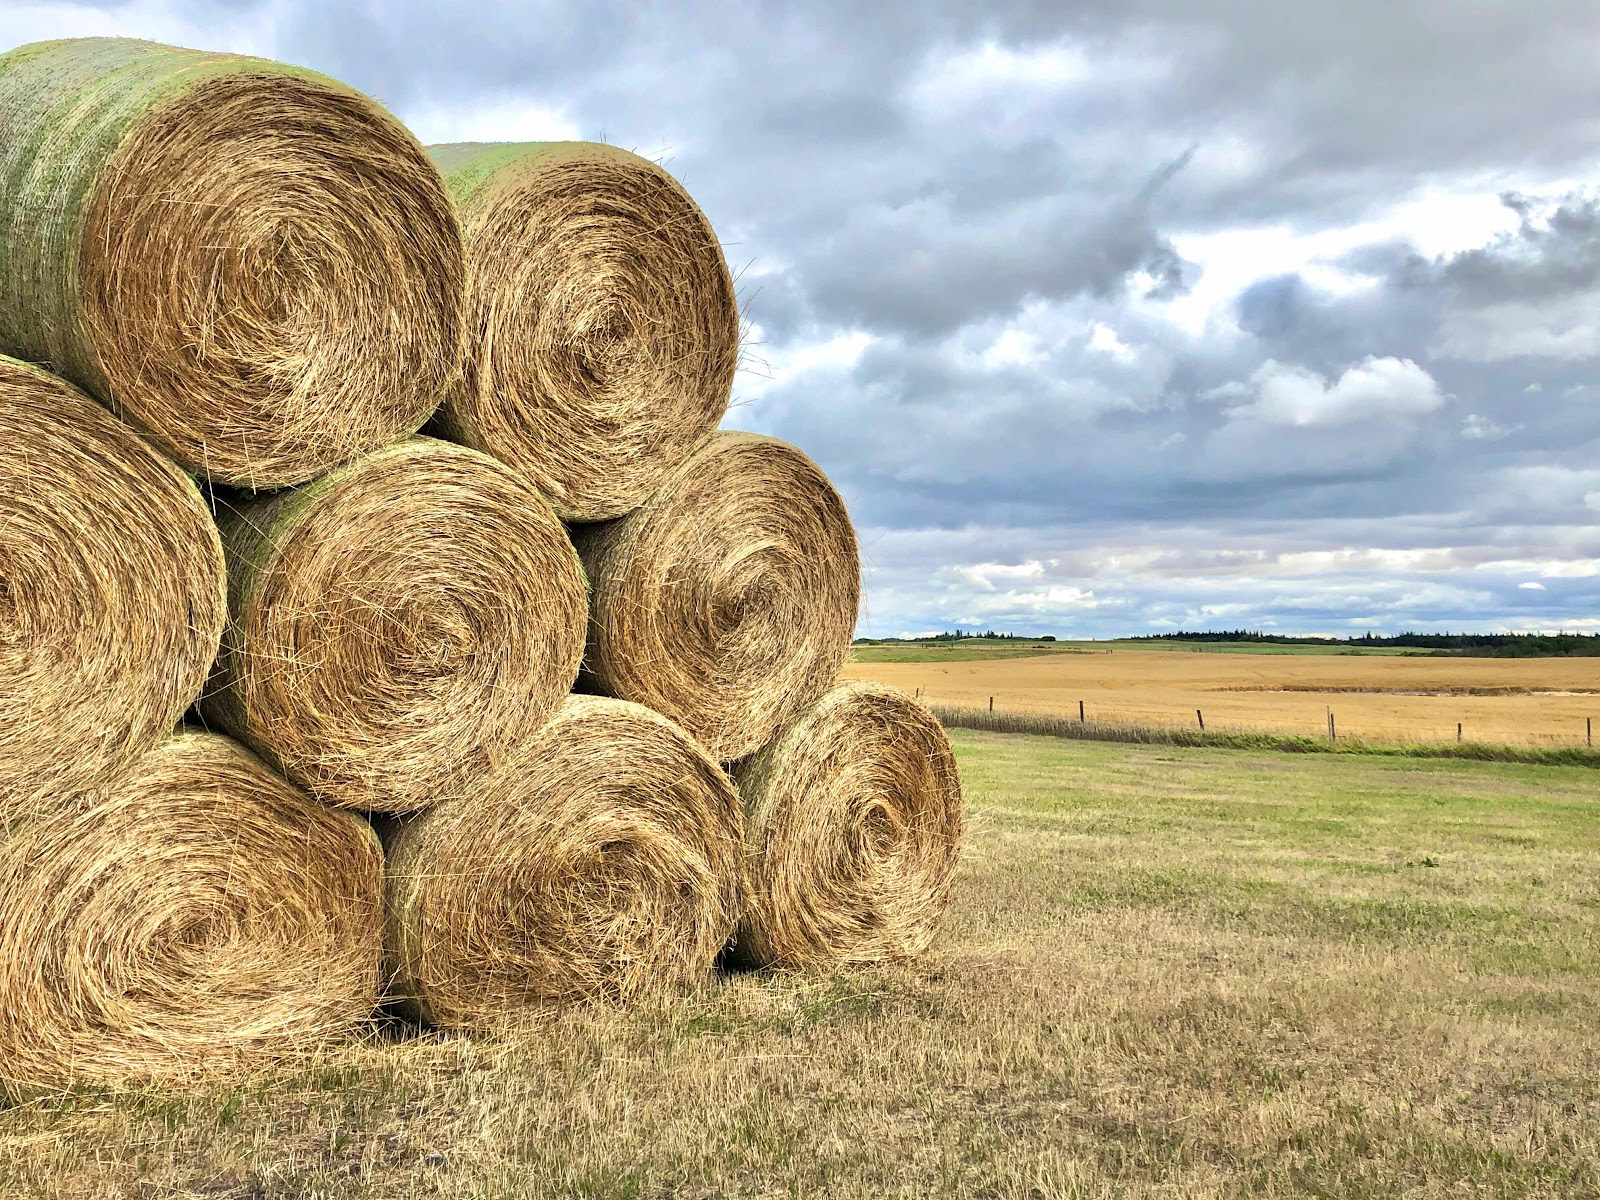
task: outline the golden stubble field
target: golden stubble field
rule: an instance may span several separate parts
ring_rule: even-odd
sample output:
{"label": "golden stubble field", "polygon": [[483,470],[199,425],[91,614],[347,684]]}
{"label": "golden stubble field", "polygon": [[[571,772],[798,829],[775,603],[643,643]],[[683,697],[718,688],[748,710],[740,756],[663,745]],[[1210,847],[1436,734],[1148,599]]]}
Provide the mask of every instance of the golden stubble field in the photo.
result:
{"label": "golden stubble field", "polygon": [[914,692],[935,703],[986,707],[992,695],[996,710],[1076,716],[1080,699],[1089,721],[1194,726],[1201,708],[1208,728],[1324,735],[1330,707],[1339,733],[1379,741],[1439,741],[1455,739],[1458,721],[1465,740],[1512,744],[1583,744],[1586,717],[1600,718],[1600,658],[1510,659],[1116,650],[1110,653],[1058,653],[988,660],[932,662],[852,662],[845,672],[851,677],[878,680]]}

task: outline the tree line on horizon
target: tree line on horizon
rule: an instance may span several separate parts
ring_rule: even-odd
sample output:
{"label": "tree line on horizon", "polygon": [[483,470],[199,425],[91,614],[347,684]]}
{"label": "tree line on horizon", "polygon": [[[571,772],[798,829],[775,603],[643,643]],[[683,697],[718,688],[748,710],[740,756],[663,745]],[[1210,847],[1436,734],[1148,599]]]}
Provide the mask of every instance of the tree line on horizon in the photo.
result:
{"label": "tree line on horizon", "polygon": [[1357,648],[1408,648],[1472,656],[1515,657],[1600,656],[1600,634],[1565,633],[1547,634],[1523,633],[1426,633],[1409,631],[1394,635],[1375,635],[1369,632],[1357,637],[1338,638],[1273,634],[1243,629],[1227,631],[1181,631],[1142,635],[1126,639],[1132,641],[1158,641],[1248,642],[1293,645],[1321,645]]}
{"label": "tree line on horizon", "polygon": [[[1600,657],[1600,634],[1566,633],[1546,634],[1524,633],[1426,633],[1409,631],[1394,635],[1376,635],[1372,633],[1343,638],[1274,634],[1256,630],[1173,631],[1108,640],[1127,641],[1173,641],[1316,645],[1355,648],[1403,648],[1466,656],[1519,658],[1524,657]],[[1055,642],[1056,635],[1023,635],[1007,632],[966,630],[958,629],[912,638],[856,638],[858,644],[891,642],[918,643],[972,640]]]}

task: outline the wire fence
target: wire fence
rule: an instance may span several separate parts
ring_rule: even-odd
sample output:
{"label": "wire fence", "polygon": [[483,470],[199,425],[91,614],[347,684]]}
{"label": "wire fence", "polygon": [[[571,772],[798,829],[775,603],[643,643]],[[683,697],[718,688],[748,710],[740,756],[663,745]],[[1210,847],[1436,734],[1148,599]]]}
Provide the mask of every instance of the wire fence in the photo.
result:
{"label": "wire fence", "polygon": [[1073,739],[1161,745],[1307,753],[1351,753],[1405,757],[1456,759],[1600,767],[1600,753],[1592,747],[1592,722],[1584,743],[1519,745],[1464,739],[1459,725],[1456,740],[1416,741],[1379,739],[1357,736],[1339,730],[1336,719],[1330,714],[1328,733],[1319,736],[1283,732],[1279,730],[1205,727],[1203,711],[1196,709],[1196,726],[1088,719],[1080,702],[1079,716],[995,710],[992,698],[988,708],[929,702],[929,707],[945,726],[1003,733],[1018,733]]}

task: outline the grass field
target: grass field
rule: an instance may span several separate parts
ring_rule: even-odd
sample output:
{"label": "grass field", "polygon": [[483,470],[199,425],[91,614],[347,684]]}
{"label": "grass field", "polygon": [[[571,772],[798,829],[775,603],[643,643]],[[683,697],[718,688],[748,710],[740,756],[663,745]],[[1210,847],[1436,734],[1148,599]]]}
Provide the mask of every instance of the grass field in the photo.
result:
{"label": "grass field", "polygon": [[911,647],[857,646],[847,675],[891,683],[939,704],[985,708],[993,696],[996,710],[1077,717],[1080,699],[1089,719],[1108,723],[1197,726],[1199,708],[1209,728],[1323,736],[1331,707],[1338,732],[1373,741],[1422,742],[1454,740],[1459,722],[1464,740],[1515,745],[1583,745],[1591,717],[1600,725],[1600,658],[1503,659],[1382,654],[1317,653],[1270,655],[1237,651],[1153,650],[1162,643],[1111,644],[1112,653],[1072,653],[1074,643],[1043,643],[1032,653],[999,641],[1000,655],[985,653],[983,643],[958,642],[948,651]]}
{"label": "grass field", "polygon": [[748,975],[647,1010],[571,1012],[537,1028],[482,1039],[418,1037],[354,1048],[305,1067],[194,1094],[89,1092],[0,1112],[0,1194],[9,1197],[678,1197],[1575,1197],[1600,1195],[1600,802],[1590,770],[1284,755],[1074,742],[955,731],[973,817],[970,852],[940,948],[919,965],[806,978]]}

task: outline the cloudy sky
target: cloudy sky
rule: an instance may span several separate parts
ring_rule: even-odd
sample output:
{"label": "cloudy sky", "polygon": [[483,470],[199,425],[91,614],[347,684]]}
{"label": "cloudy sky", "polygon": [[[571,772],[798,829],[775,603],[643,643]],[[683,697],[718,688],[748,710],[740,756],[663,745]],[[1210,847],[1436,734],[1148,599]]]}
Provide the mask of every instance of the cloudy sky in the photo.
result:
{"label": "cloudy sky", "polygon": [[866,635],[891,635],[960,625],[1083,636],[1245,626],[1287,632],[1600,628],[1600,5],[1584,0],[1130,0],[654,5],[583,3],[436,5],[299,0],[61,4],[0,0],[0,49],[44,37],[121,34],[283,58],[336,75],[382,99],[426,141],[594,137],[661,158],[703,204],[739,272],[751,340],[728,423],[795,441],[830,472],[853,509],[867,559]]}

